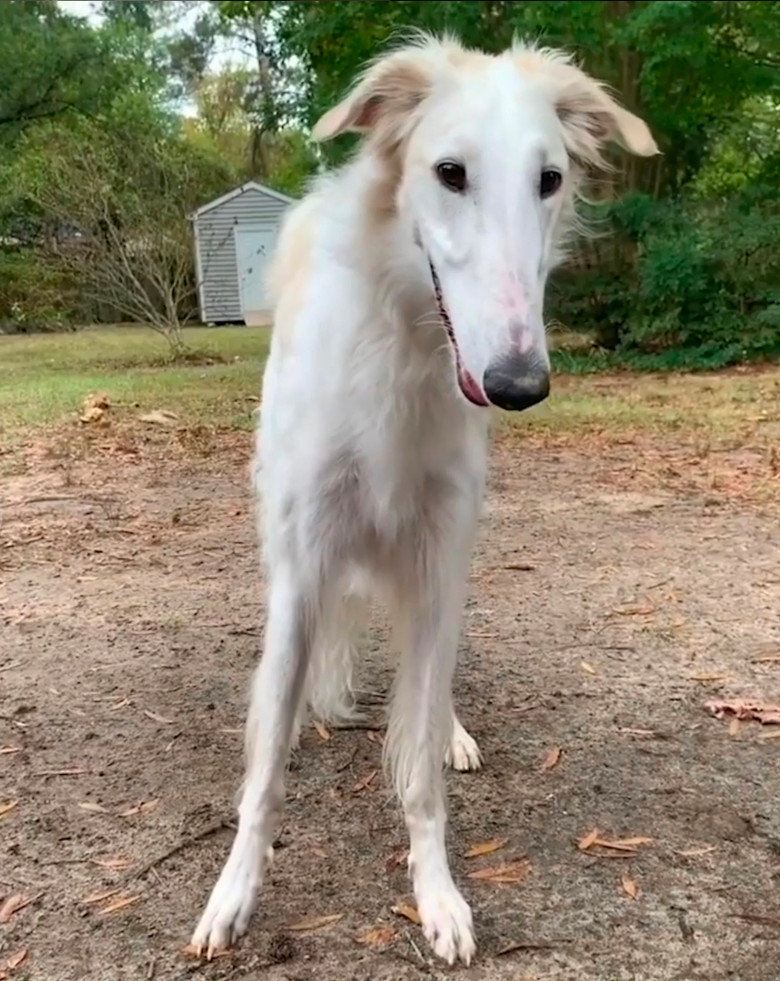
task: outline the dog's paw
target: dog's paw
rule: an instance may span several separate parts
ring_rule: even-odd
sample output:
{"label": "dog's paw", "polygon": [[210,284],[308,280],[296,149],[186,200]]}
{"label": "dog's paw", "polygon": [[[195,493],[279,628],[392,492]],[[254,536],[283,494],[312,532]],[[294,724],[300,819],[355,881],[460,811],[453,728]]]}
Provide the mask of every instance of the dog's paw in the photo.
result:
{"label": "dog's paw", "polygon": [[456,718],[453,724],[452,735],[445,751],[445,764],[460,772],[480,770],[482,764],[482,756],[478,745],[474,739],[459,722]]}
{"label": "dog's paw", "polygon": [[473,958],[476,948],[471,909],[453,884],[448,890],[427,894],[418,901],[418,910],[421,920],[424,934],[435,954],[451,965],[458,959],[468,966]]}
{"label": "dog's paw", "polygon": [[[205,910],[192,937],[190,946],[198,956],[204,955],[208,961],[217,953],[228,948],[245,933],[256,905],[263,872],[263,863],[258,860],[254,847],[248,842],[239,848],[237,840],[226,864],[212,892]],[[271,863],[274,851],[270,848],[266,854],[266,865]]]}

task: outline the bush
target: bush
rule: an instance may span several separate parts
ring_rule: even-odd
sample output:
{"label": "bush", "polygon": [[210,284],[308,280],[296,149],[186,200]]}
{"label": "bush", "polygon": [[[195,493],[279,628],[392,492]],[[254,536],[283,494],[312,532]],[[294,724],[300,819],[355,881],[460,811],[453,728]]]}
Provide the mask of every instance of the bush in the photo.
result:
{"label": "bush", "polygon": [[583,270],[564,270],[551,287],[550,311],[555,319],[570,328],[590,332],[598,345],[615,352],[616,359],[639,366],[662,367],[715,367],[780,354],[780,251],[777,244],[777,229],[780,225],[780,199],[773,187],[747,187],[724,201],[657,201],[645,195],[630,195],[601,209],[596,216],[600,224],[607,225],[613,238],[612,252],[599,257],[595,264]]}

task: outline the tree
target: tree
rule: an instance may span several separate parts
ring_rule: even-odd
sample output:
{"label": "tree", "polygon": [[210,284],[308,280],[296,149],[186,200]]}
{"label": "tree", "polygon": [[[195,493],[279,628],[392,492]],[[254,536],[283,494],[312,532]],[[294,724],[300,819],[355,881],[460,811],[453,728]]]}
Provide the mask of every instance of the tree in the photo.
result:
{"label": "tree", "polygon": [[0,4],[0,147],[7,147],[28,127],[39,121],[65,115],[93,115],[102,109],[122,84],[120,66],[115,60],[109,36],[93,30],[79,19],[64,15],[58,5],[50,0],[8,0]]}
{"label": "tree", "polygon": [[213,157],[160,127],[140,131],[124,122],[110,129],[85,120],[74,126],[43,125],[24,139],[16,178],[28,198],[39,210],[44,231],[41,247],[52,264],[78,283],[81,298],[117,311],[122,317],[150,325],[164,335],[177,352],[183,345],[181,326],[194,316],[196,286],[193,267],[191,230],[187,215],[202,202],[226,190],[234,181],[233,175]]}

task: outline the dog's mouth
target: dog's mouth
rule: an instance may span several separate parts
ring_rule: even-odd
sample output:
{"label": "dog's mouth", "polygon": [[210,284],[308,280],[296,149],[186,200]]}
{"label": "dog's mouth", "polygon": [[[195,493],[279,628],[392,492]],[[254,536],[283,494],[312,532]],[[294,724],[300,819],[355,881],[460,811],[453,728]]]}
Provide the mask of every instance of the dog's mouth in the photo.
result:
{"label": "dog's mouth", "polygon": [[455,358],[456,373],[459,387],[461,392],[468,401],[477,406],[488,407],[489,403],[480,386],[463,364],[449,314],[443,299],[443,294],[439,278],[432,261],[428,258],[433,283],[436,302],[439,315],[452,346]]}

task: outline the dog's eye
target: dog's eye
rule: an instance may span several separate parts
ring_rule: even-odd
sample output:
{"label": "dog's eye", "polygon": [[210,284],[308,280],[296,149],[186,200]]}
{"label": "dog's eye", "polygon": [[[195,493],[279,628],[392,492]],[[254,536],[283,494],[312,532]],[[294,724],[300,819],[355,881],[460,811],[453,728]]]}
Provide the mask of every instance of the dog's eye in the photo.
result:
{"label": "dog's eye", "polygon": [[467,179],[466,170],[463,165],[453,161],[441,161],[435,168],[437,176],[441,183],[449,189],[455,192],[462,193],[467,188]]}
{"label": "dog's eye", "polygon": [[546,169],[541,172],[540,183],[540,195],[543,199],[551,196],[560,188],[562,181],[562,175],[558,170]]}

